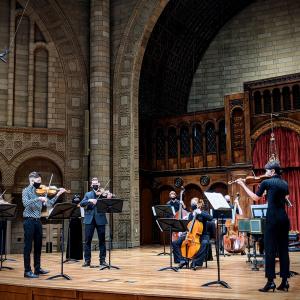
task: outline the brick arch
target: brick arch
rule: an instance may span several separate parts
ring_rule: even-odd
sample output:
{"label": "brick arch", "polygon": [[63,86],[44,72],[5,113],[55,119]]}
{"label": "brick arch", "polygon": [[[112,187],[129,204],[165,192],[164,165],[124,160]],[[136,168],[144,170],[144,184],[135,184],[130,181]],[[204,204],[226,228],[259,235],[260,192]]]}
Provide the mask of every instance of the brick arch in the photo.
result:
{"label": "brick arch", "polygon": [[[113,181],[114,191],[123,198],[130,200],[130,213],[131,227],[135,227],[134,224],[139,222],[139,203],[140,199],[139,192],[139,183],[138,126],[138,106],[139,78],[146,46],[152,31],[158,19],[168,2],[167,0],[140,0],[133,9],[133,13],[127,25],[119,47],[114,68],[113,89],[113,110],[116,120],[113,130],[113,151],[114,155],[113,162]],[[136,232],[132,241],[133,246],[138,246],[140,243],[139,232]],[[121,126],[120,118],[125,116],[129,121],[128,126]],[[132,168],[122,167],[121,160],[125,159]]]}
{"label": "brick arch", "polygon": [[4,181],[5,175],[9,168],[9,165],[7,160],[5,156],[1,153],[0,154],[0,174],[1,184],[4,185]]}
{"label": "brick arch", "polygon": [[[294,120],[286,119],[282,118],[281,120],[277,120],[273,121],[273,127],[283,127],[289,129],[298,133],[299,135],[300,133],[300,122],[298,122]],[[265,122],[259,126],[259,128],[255,130],[253,134],[251,135],[251,139],[255,142],[261,135],[271,129],[271,125],[270,121],[267,121]]]}
{"label": "brick arch", "polygon": [[5,184],[11,186],[13,185],[16,171],[23,163],[29,159],[31,159],[37,157],[44,158],[51,161],[52,162],[56,165],[57,165],[61,173],[64,174],[65,164],[64,160],[61,156],[54,152],[47,149],[33,149],[29,149],[27,150],[22,152],[18,154],[11,160],[12,162],[9,168],[6,173],[3,177],[3,182],[5,178]]}

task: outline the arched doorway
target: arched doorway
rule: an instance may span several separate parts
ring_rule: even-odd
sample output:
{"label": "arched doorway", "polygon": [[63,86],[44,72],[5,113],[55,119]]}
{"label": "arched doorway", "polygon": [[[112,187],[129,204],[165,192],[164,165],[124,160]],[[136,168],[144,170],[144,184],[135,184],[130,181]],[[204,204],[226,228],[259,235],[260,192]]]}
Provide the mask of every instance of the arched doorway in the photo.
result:
{"label": "arched doorway", "polygon": [[[27,160],[18,167],[14,177],[14,184],[12,194],[12,203],[17,204],[17,214],[16,218],[12,223],[12,234],[11,253],[23,253],[23,244],[24,240],[23,233],[23,210],[24,210],[22,202],[22,189],[29,185],[28,178],[29,172],[35,171],[39,172],[42,178],[42,183],[48,185],[52,173],[53,177],[51,185],[63,186],[63,180],[62,173],[58,166],[52,161],[46,158],[39,157],[35,157]],[[44,251],[47,243],[52,243],[52,247],[53,251],[59,251],[59,247],[60,231],[61,225],[57,224],[51,223],[45,219],[42,219],[43,225],[43,249]]]}
{"label": "arched doorway", "polygon": [[215,183],[211,185],[208,191],[211,192],[221,193],[224,197],[227,193],[228,195],[228,187],[225,183],[221,182],[215,182]]}
{"label": "arched doorway", "polygon": [[195,197],[199,198],[199,199],[203,198],[203,193],[201,189],[198,185],[194,184],[187,184],[189,185],[185,186],[184,201],[184,202],[186,206],[186,210],[189,211],[190,209],[190,200]]}

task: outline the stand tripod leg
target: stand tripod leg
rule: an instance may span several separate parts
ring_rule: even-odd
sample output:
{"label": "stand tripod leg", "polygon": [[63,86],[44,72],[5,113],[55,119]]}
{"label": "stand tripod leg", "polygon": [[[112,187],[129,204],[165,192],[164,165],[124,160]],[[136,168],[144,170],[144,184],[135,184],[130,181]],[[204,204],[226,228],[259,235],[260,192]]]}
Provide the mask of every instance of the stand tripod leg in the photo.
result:
{"label": "stand tripod leg", "polygon": [[61,277],[67,280],[71,280],[71,278],[67,275],[63,273],[63,266],[64,250],[64,219],[62,222],[62,226],[61,243],[61,273],[50,277],[48,278],[47,279],[47,280],[51,280],[56,278],[60,278]]}
{"label": "stand tripod leg", "polygon": [[111,251],[113,239],[112,234],[112,229],[113,217],[113,213],[110,213],[110,217],[109,232],[109,238],[110,236],[109,245],[109,264],[107,265],[100,265],[99,268],[100,271],[107,269],[120,269],[119,267],[111,265]]}
{"label": "stand tripod leg", "polygon": [[13,268],[5,266],[3,266],[3,263],[5,259],[3,259],[4,245],[4,231],[2,227],[1,230],[1,245],[0,252],[1,250],[0,259],[0,272],[3,269],[13,270]]}
{"label": "stand tripod leg", "polygon": [[165,251],[166,247],[165,238],[165,232],[163,232],[163,239],[164,247],[164,251],[158,254],[157,255],[157,256],[164,255],[170,255],[170,253],[166,253],[166,249]]}
{"label": "stand tripod leg", "polygon": [[219,248],[219,231],[218,226],[219,222],[217,217],[217,224],[216,241],[216,248],[217,264],[218,276],[218,280],[206,283],[201,286],[207,287],[213,285],[218,284],[224,287],[225,288],[232,288],[226,282],[221,280],[220,277],[220,269]]}
{"label": "stand tripod leg", "polygon": [[170,265],[169,267],[165,267],[158,270],[159,271],[170,270],[174,270],[172,271],[178,272],[178,268],[177,267],[173,267],[172,262],[172,233],[171,226],[169,230],[170,240]]}

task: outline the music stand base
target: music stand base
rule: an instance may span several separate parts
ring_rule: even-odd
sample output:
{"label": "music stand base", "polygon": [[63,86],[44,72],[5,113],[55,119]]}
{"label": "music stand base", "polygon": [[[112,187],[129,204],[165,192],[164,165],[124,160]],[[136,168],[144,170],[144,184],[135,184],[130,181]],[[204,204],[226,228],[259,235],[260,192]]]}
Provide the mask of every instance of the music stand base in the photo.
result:
{"label": "music stand base", "polygon": [[206,287],[213,285],[218,284],[224,287],[224,288],[228,288],[231,289],[231,288],[225,281],[217,280],[218,281],[214,281],[206,283],[201,286]]}
{"label": "music stand base", "polygon": [[160,252],[162,253],[158,253],[157,256],[166,255],[170,255],[170,253],[164,252]]}
{"label": "music stand base", "polygon": [[3,265],[0,269],[0,271],[3,269],[13,270],[15,268],[4,266]]}
{"label": "music stand base", "polygon": [[62,277],[63,278],[67,280],[71,280],[71,277],[67,276],[69,275],[63,274],[59,274],[52,276],[46,279],[49,280],[50,280]]}
{"label": "music stand base", "polygon": [[73,259],[69,259],[69,258],[65,260],[64,259],[63,263],[75,263],[79,262],[79,260]]}
{"label": "music stand base", "polygon": [[158,270],[159,271],[172,270],[176,272],[178,272],[178,268],[177,267],[173,267],[169,266],[170,267],[165,267]]}
{"label": "music stand base", "polygon": [[[294,271],[290,271],[290,275],[289,273],[290,277],[292,277],[298,275],[299,275],[299,273]],[[280,272],[278,272],[275,274],[279,276],[280,274]]]}
{"label": "music stand base", "polygon": [[111,265],[103,266],[101,268],[101,264],[99,270],[101,271],[105,269],[121,269],[119,267]]}

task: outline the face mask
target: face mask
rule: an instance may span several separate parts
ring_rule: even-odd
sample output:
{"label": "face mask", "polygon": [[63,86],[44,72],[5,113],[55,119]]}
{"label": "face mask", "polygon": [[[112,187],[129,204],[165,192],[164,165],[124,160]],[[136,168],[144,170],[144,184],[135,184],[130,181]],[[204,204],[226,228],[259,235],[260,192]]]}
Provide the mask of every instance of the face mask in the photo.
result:
{"label": "face mask", "polygon": [[93,190],[97,191],[99,187],[99,185],[92,185]]}
{"label": "face mask", "polygon": [[196,210],[197,209],[197,205],[196,204],[192,204],[191,207],[192,210]]}
{"label": "face mask", "polygon": [[41,183],[35,182],[34,181],[33,186],[37,189],[40,187]]}

